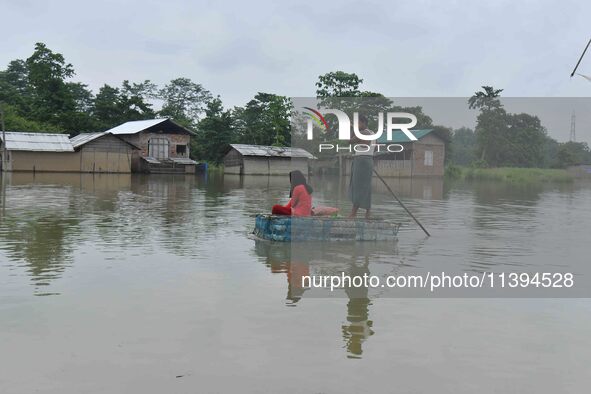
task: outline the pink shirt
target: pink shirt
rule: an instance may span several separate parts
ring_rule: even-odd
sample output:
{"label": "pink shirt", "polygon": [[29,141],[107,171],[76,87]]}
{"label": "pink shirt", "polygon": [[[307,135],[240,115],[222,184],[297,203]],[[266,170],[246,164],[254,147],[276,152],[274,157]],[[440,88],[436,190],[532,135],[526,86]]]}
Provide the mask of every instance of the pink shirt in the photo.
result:
{"label": "pink shirt", "polygon": [[293,189],[292,198],[286,206],[287,207],[291,208],[292,214],[294,216],[311,216],[312,201],[312,197],[308,192],[305,185],[298,185]]}

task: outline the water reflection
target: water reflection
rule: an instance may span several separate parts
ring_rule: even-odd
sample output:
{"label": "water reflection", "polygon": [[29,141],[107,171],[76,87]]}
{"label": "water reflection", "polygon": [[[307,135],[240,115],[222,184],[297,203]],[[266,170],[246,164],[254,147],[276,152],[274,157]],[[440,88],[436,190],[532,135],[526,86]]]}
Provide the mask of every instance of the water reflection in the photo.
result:
{"label": "water reflection", "polygon": [[[285,274],[287,279],[286,306],[293,306],[304,297],[304,293],[308,291],[313,292],[317,289],[303,288],[302,277],[312,275],[320,276],[331,275],[342,275],[354,277],[359,277],[375,275],[383,277],[394,274],[403,263],[397,258],[398,248],[396,243],[382,242],[354,243],[296,243],[292,244],[255,240],[255,250],[257,255],[263,258],[265,264],[273,274]],[[363,343],[374,334],[373,323],[370,317],[371,296],[367,287],[346,286],[334,293],[338,295],[343,294],[347,300],[345,318],[341,326],[341,332],[348,358],[360,358],[363,353]],[[369,271],[371,262],[374,271]]]}
{"label": "water reflection", "polygon": [[[85,265],[108,266],[123,280],[142,282],[142,277],[128,272],[130,261],[150,260],[154,265],[144,267],[162,267],[171,272],[205,272],[213,277],[241,276],[255,260],[267,265],[264,274],[282,275],[285,279],[285,296],[275,301],[300,310],[306,307],[305,299],[327,295],[302,286],[302,277],[309,275],[375,275],[383,278],[388,275],[426,270],[474,271],[501,269],[521,270],[534,267],[539,270],[555,271],[570,263],[583,265],[588,258],[588,226],[591,216],[591,187],[585,184],[559,185],[520,185],[481,182],[446,184],[440,179],[387,179],[390,185],[433,234],[428,240],[392,199],[383,185],[374,182],[374,214],[405,223],[397,244],[377,243],[294,245],[251,241],[247,237],[252,228],[254,215],[269,210],[273,204],[287,202],[289,178],[278,176],[230,176],[212,171],[208,176],[167,176],[67,174],[8,174],[0,179],[0,268],[9,273],[0,280],[17,293],[54,294],[76,285],[76,280],[56,286],[59,279]],[[387,333],[375,332],[374,321],[383,323],[383,316],[376,316],[376,299],[389,295],[379,289],[345,288],[333,294],[343,300],[339,321],[329,323],[343,345],[347,358],[363,357],[367,341]],[[350,210],[345,179],[312,177],[315,204],[338,206],[343,213]],[[212,282],[209,302],[213,303],[229,289]]]}

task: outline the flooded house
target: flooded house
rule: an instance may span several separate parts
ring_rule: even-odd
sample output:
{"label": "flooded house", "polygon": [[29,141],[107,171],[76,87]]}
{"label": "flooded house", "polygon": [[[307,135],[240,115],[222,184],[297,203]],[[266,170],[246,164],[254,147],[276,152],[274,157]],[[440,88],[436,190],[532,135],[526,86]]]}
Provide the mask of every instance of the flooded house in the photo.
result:
{"label": "flooded house", "polygon": [[5,132],[5,143],[0,133],[1,146],[0,152],[6,151],[6,160],[1,162],[5,165],[4,171],[23,172],[73,172],[96,173],[130,173],[132,159],[138,148],[118,137],[107,133],[98,133],[80,134],[70,139],[67,134],[24,132]]}
{"label": "flooded house", "polygon": [[70,141],[79,159],[79,168],[80,172],[93,173],[128,173],[132,172],[131,167],[133,159],[138,156],[139,148],[120,137],[107,132],[99,132],[95,133],[82,133],[70,139]]}
{"label": "flooded house", "polygon": [[[397,130],[392,133],[392,138],[388,140],[385,132],[376,142],[381,145],[380,150],[375,152],[374,161],[374,168],[381,176],[390,177],[443,177],[445,166],[445,140],[429,129],[410,131],[417,137],[417,141],[411,141],[402,131]],[[348,154],[339,156],[340,173],[344,175],[350,175],[352,155]],[[403,146],[403,150],[399,152],[394,152],[395,145]],[[388,146],[392,146],[391,153]]]}
{"label": "flooded house", "polygon": [[248,175],[285,175],[294,170],[299,170],[306,174],[309,172],[309,161],[316,158],[312,154],[301,148],[266,146],[261,145],[231,144],[223,160],[225,174]]}
{"label": "flooded house", "polygon": [[2,132],[0,135],[0,150],[2,171],[77,172],[80,170],[79,160],[69,139],[67,134],[24,132]]}
{"label": "flooded house", "polygon": [[139,148],[138,155],[134,157],[131,164],[132,172],[159,173],[195,173],[197,163],[190,158],[190,139],[195,133],[167,118],[126,122],[105,132],[118,137]]}

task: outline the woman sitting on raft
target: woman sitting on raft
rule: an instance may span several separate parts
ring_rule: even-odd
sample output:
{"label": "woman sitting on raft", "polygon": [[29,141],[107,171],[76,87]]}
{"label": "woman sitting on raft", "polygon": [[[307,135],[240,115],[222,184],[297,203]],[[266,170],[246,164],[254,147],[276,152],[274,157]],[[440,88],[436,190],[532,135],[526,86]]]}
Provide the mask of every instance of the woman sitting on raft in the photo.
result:
{"label": "woman sitting on raft", "polygon": [[272,208],[272,215],[278,215],[305,216],[311,216],[312,212],[312,199],[311,194],[313,190],[311,186],[307,184],[306,179],[302,172],[298,170],[296,170],[289,173],[291,186],[290,195],[290,201],[285,205],[274,205]]}

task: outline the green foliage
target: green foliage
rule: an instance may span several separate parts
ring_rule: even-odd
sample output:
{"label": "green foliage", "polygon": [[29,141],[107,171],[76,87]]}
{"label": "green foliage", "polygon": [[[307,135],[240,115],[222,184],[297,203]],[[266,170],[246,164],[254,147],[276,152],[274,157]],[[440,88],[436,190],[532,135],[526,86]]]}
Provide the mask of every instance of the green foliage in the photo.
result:
{"label": "green foliage", "polygon": [[460,167],[453,164],[448,164],[445,168],[444,176],[448,179],[452,180],[454,179],[458,179],[462,177],[462,170]]}
{"label": "green foliage", "polygon": [[191,151],[194,158],[216,164],[221,163],[229,145],[232,141],[233,133],[233,114],[228,110],[224,110],[221,101],[218,97],[208,102],[205,112],[205,117],[198,123],[196,135],[192,140],[192,144]]}
{"label": "green foliage", "polygon": [[197,125],[199,118],[212,98],[212,94],[201,85],[194,82],[187,78],[178,78],[171,80],[166,86],[158,91],[158,96],[163,102],[162,108],[159,113],[160,116],[170,117],[179,123],[189,127]]}
{"label": "green foliage", "polygon": [[28,119],[21,116],[16,108],[10,105],[4,104],[1,108],[3,112],[5,125],[6,129],[12,131],[22,131],[45,132],[53,132],[60,133],[62,130],[53,125],[39,122]]}
{"label": "green foliage", "polygon": [[549,182],[572,182],[574,177],[564,170],[556,169],[526,168],[504,167],[496,168],[462,168],[462,178],[469,180],[488,180],[508,182],[518,183]]}
{"label": "green foliage", "polygon": [[455,130],[454,131],[451,138],[451,150],[446,151],[446,154],[452,164],[466,166],[477,160],[476,154],[477,144],[477,140],[474,131],[471,129],[463,127]]}
{"label": "green foliage", "polygon": [[[359,90],[363,81],[354,73],[348,73],[341,71],[327,73],[318,77],[316,94],[319,104],[324,107],[342,110],[349,115],[350,119],[353,119],[353,113],[358,112],[367,116],[370,129],[377,130],[379,113],[396,112],[412,112],[417,118],[417,128],[432,128],[432,119],[422,112],[422,107],[408,107],[398,106],[391,100],[380,93]],[[337,117],[329,113],[325,118],[329,127],[328,133],[323,134],[325,141],[334,140],[337,136]],[[442,137],[446,138],[448,132],[441,130]]]}
{"label": "green foliage", "polygon": [[291,142],[291,128],[290,119],[292,107],[290,100],[286,97],[273,94],[259,92],[244,108],[237,108],[234,113],[235,118],[236,142],[250,144],[280,146],[289,146]]}
{"label": "green foliage", "polygon": [[559,143],[556,155],[557,159],[557,166],[561,167],[565,167],[584,164],[591,164],[591,152],[587,143],[583,142],[571,142],[573,141],[560,144]]}
{"label": "green foliage", "polygon": [[498,97],[502,89],[497,89],[487,86],[483,86],[483,91],[476,92],[468,101],[469,108],[481,110],[477,120],[477,124],[475,132],[477,143],[477,150],[480,154],[480,160],[484,162],[491,167],[508,166],[531,167],[541,167],[547,161],[544,156],[547,139],[547,132],[537,117],[526,114],[513,114],[507,113]]}
{"label": "green foliage", "polygon": [[316,94],[318,98],[335,97],[354,97],[360,95],[359,87],[363,81],[363,80],[354,73],[348,73],[341,71],[335,71],[319,76],[318,81],[316,84],[317,89]]}

